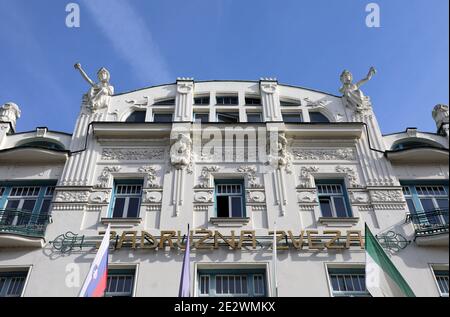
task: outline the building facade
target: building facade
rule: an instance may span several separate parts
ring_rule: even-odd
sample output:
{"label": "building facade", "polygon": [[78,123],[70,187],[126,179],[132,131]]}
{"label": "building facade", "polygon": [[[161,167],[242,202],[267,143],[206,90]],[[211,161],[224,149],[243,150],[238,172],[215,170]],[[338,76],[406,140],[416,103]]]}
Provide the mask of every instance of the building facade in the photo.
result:
{"label": "building facade", "polygon": [[[107,296],[177,296],[186,241],[191,238],[191,294],[198,297],[217,296],[369,296],[365,286],[364,226],[368,225],[417,296],[448,296],[448,179],[449,111],[447,105],[437,105],[431,113],[437,127],[437,133],[421,132],[411,127],[400,133],[382,135],[369,98],[359,88],[376,72],[372,69],[364,80],[354,84],[350,72],[342,72],[341,96],[280,84],[275,79],[263,78],[259,81],[195,81],[190,78],[179,78],[175,83],[115,94],[106,69],[100,69],[98,83],[92,82],[78,63],[76,67],[93,86],[83,97],[80,112],[72,135],[41,128],[28,132],[16,132],[15,125],[21,114],[18,105],[7,103],[0,109],[0,296],[77,296],[96,253],[96,248],[109,224],[111,231]],[[272,249],[274,230],[277,238],[277,260],[274,266]]]}

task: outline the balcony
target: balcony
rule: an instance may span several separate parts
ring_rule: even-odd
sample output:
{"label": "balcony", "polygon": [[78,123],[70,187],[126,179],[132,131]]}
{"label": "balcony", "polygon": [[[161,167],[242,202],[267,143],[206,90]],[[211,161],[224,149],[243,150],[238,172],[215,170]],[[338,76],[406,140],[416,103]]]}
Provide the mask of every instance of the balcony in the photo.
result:
{"label": "balcony", "polygon": [[50,215],[44,215],[32,214],[31,212],[16,210],[0,210],[0,247],[43,247],[45,240],[44,238],[47,225],[50,223],[51,219]]}
{"label": "balcony", "polygon": [[412,214],[407,214],[406,222],[412,222],[415,230],[415,241],[417,245],[442,246],[449,246],[449,209],[435,209],[437,210]]}

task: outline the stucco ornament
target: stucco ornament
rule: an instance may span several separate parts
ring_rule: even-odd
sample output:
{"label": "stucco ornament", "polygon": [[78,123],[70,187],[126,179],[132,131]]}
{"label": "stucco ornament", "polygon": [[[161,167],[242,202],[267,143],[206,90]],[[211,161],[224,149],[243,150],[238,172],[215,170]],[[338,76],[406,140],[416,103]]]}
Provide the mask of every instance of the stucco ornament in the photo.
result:
{"label": "stucco ornament", "polygon": [[108,105],[111,97],[114,93],[114,87],[109,83],[110,77],[110,73],[106,68],[102,67],[97,73],[98,83],[96,83],[91,79],[81,67],[80,63],[76,63],[74,66],[81,74],[84,79],[92,86],[86,95],[87,106],[93,111],[96,111],[103,108],[106,108]]}
{"label": "stucco ornament", "polygon": [[250,188],[262,188],[262,186],[258,181],[257,177],[256,176],[257,169],[256,166],[241,166],[236,170],[241,173],[245,173],[247,176],[248,183]]}
{"label": "stucco ornament", "polygon": [[298,186],[296,187],[301,188],[310,188],[314,187],[311,173],[317,173],[319,170],[319,168],[315,166],[311,166],[307,167],[303,166],[300,170],[299,180],[300,182]]}
{"label": "stucco ornament", "polygon": [[15,130],[15,128],[17,119],[21,117],[21,112],[19,108],[15,103],[9,102],[7,103],[6,103],[0,107],[0,122],[10,122],[12,125]]}
{"label": "stucco ornament", "polygon": [[200,183],[195,187],[198,188],[209,188],[211,184],[211,173],[217,172],[221,169],[220,168],[219,166],[204,166],[201,171],[200,176]]}
{"label": "stucco ornament", "polygon": [[449,122],[449,105],[439,104],[434,107],[434,108],[432,112],[432,116],[434,120],[436,123],[437,128],[440,129],[443,124],[448,124]]}
{"label": "stucco ornament", "polygon": [[150,188],[160,188],[161,186],[157,183],[157,179],[156,174],[157,176],[156,168],[153,166],[141,166],[143,167],[139,167],[138,170],[139,172],[147,174],[147,187]]}
{"label": "stucco ornament", "polygon": [[98,177],[98,181],[101,182],[94,187],[104,188],[108,186],[110,175],[112,173],[119,172],[121,168],[122,167],[116,166],[105,166],[100,175]]}
{"label": "stucco ornament", "polygon": [[270,154],[268,163],[276,169],[280,168],[285,167],[287,173],[292,173],[292,166],[293,156],[290,151],[288,145],[288,141],[284,133],[279,133],[276,148],[277,153],[274,155]]}
{"label": "stucco ornament", "polygon": [[181,169],[188,168],[188,172],[192,171],[191,170],[190,166],[192,163],[192,142],[188,134],[179,133],[178,136],[177,141],[171,146],[170,150],[170,154],[171,164],[177,169]]}
{"label": "stucco ornament", "polygon": [[342,85],[339,91],[343,94],[343,96],[346,101],[348,106],[352,107],[356,112],[361,113],[367,110],[371,109],[371,102],[369,97],[364,95],[360,88],[364,84],[370,80],[376,72],[375,68],[371,67],[366,77],[356,83],[353,83],[353,76],[351,72],[347,70],[344,70],[341,75],[340,78]]}

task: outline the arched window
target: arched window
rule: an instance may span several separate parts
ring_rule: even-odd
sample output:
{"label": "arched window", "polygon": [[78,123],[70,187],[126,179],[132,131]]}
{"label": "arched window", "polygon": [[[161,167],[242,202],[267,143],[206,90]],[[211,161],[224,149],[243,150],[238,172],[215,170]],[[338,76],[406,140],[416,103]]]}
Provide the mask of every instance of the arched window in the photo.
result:
{"label": "arched window", "polygon": [[330,121],[326,116],[319,112],[311,112],[309,113],[310,117],[310,122],[319,123],[329,123]]}
{"label": "arched window", "polygon": [[130,114],[126,120],[126,122],[142,123],[145,122],[146,115],[146,111],[134,111],[134,112]]}
{"label": "arched window", "polygon": [[48,149],[53,150],[65,150],[63,146],[55,142],[43,140],[38,140],[40,141],[33,141],[25,142],[19,145],[18,147],[32,147]]}
{"label": "arched window", "polygon": [[428,147],[442,148],[443,147],[437,144],[420,140],[404,140],[406,141],[401,141],[397,142],[392,146],[392,150],[404,150],[417,148]]}

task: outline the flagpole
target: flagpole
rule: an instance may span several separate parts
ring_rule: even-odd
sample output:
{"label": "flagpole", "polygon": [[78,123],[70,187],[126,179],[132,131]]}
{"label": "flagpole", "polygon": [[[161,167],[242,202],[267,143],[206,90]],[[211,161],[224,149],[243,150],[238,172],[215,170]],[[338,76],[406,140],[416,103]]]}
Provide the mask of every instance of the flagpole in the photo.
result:
{"label": "flagpole", "polygon": [[278,297],[278,289],[277,270],[277,224],[275,220],[274,225],[273,249],[273,258],[272,262],[273,270],[273,279],[274,293],[274,297]]}
{"label": "flagpole", "polygon": [[190,297],[191,282],[190,279],[190,226],[188,223],[187,239],[184,256],[181,277],[180,282],[179,293],[179,297]]}

